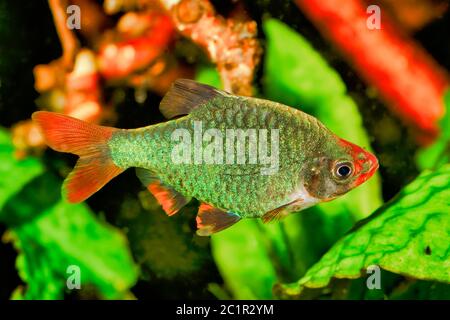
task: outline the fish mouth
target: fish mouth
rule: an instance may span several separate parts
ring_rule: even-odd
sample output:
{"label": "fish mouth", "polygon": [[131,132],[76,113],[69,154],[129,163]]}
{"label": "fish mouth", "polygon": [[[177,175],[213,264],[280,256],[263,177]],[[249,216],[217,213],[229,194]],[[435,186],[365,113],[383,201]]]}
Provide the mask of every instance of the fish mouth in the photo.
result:
{"label": "fish mouth", "polygon": [[355,187],[363,183],[373,176],[379,167],[379,163],[377,157],[373,154],[365,150],[359,146],[352,143],[341,138],[343,144],[350,148],[350,152],[354,160],[356,175],[359,171],[359,175],[354,184],[354,188]]}
{"label": "fish mouth", "polygon": [[378,169],[379,168],[379,164],[378,160],[375,155],[369,152],[365,151],[364,152],[364,160],[356,160],[360,163],[360,167],[363,168],[360,175],[355,182],[355,186],[357,186],[363,183],[372,177]]}
{"label": "fish mouth", "polygon": [[368,152],[366,153],[367,161],[369,164],[369,171],[365,174],[367,177],[367,179],[371,177],[377,170],[379,168],[379,164],[378,160],[375,155],[372,154]]}

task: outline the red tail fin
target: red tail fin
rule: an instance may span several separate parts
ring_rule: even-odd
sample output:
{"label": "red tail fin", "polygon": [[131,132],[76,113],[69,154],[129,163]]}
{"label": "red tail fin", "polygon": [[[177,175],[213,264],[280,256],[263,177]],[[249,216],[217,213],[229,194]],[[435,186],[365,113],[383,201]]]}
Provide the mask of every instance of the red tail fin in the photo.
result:
{"label": "red tail fin", "polygon": [[57,151],[76,154],[80,157],[74,169],[68,176],[64,182],[63,191],[68,201],[74,203],[83,201],[102,188],[105,184],[124,170],[113,163],[107,143],[116,129],[87,123],[71,117],[56,113],[42,111],[33,113],[32,118],[41,128],[48,145],[53,149]]}

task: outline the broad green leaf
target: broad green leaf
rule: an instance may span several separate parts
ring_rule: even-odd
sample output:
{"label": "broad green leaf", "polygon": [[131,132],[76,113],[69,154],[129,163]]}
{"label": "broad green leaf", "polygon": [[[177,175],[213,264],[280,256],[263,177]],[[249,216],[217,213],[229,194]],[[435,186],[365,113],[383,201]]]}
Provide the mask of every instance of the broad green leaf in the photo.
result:
{"label": "broad green leaf", "polygon": [[9,227],[9,238],[18,250],[17,268],[22,279],[27,284],[26,289],[16,291],[12,298],[37,299],[62,299],[66,286],[66,280],[70,275],[65,272],[71,264],[80,268],[82,289],[88,285],[93,285],[100,295],[106,298],[116,298],[123,297],[127,290],[136,282],[137,270],[134,264],[125,239],[119,231],[98,220],[85,204],[69,204],[62,200],[60,195],[61,181],[51,174],[44,172],[44,166],[36,159],[31,157],[21,161],[14,159],[13,148],[8,132],[0,130],[0,201],[0,221]]}
{"label": "broad green leaf", "polygon": [[[345,84],[336,71],[330,67],[317,51],[299,34],[278,20],[268,19],[263,22],[263,28],[267,38],[266,54],[264,64],[265,71],[264,80],[264,93],[267,98],[284,103],[302,110],[315,116],[337,135],[354,143],[370,150],[370,143],[355,102],[346,93],[346,88]],[[357,220],[365,217],[382,204],[379,177],[376,175],[367,182],[339,199],[320,206],[326,211],[335,211],[336,206],[340,208],[339,212],[350,211]]]}
{"label": "broad green leaf", "polygon": [[450,165],[445,165],[436,171],[426,171],[400,192],[395,198],[357,226],[327,252],[318,263],[314,265],[298,283],[285,286],[283,290],[285,295],[299,295],[304,288],[321,288],[327,286],[332,278],[343,278],[354,279],[359,277],[369,265],[379,265],[382,269],[395,273],[418,279],[450,283]]}
{"label": "broad green leaf", "polygon": [[22,161],[14,161],[14,148],[11,143],[11,139],[7,131],[1,128],[0,129],[0,205],[0,222],[8,218],[2,216],[1,211],[2,207],[8,199],[10,197],[21,190],[24,186],[34,178],[40,175],[44,170],[43,165],[36,159],[32,158],[28,158]]}
{"label": "broad green leaf", "polygon": [[444,116],[440,122],[441,134],[437,141],[430,146],[420,151],[417,156],[417,164],[421,170],[428,169],[436,168],[446,163],[450,163],[450,89],[445,93],[444,99],[446,107],[446,111]]}
{"label": "broad green leaf", "polygon": [[270,239],[261,228],[260,222],[255,220],[243,220],[233,226],[233,227],[216,234],[212,238],[212,247],[214,258],[227,286],[234,294],[234,298],[239,299],[272,299],[272,287],[277,281],[277,274],[267,246]]}
{"label": "broad green leaf", "polygon": [[85,204],[72,205],[60,200],[53,206],[48,208],[37,218],[30,222],[14,228],[11,232],[11,236],[18,251],[17,268],[22,279],[28,284],[22,297],[26,299],[61,299],[66,289],[66,281],[72,273],[66,273],[70,265],[80,269],[81,291],[87,285],[94,285],[100,296],[107,298],[122,298],[137,279],[137,272],[128,249],[126,240],[122,234],[115,229],[97,220]]}

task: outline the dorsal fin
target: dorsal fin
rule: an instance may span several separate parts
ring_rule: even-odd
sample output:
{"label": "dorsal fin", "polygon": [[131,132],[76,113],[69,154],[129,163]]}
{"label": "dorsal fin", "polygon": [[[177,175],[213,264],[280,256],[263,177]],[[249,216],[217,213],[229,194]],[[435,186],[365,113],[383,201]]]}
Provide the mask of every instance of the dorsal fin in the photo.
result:
{"label": "dorsal fin", "polygon": [[211,86],[199,83],[193,80],[187,79],[178,79],[173,84],[162,100],[159,107],[162,114],[169,119],[173,118],[177,116],[189,114],[195,108],[218,96],[225,96],[229,94]]}

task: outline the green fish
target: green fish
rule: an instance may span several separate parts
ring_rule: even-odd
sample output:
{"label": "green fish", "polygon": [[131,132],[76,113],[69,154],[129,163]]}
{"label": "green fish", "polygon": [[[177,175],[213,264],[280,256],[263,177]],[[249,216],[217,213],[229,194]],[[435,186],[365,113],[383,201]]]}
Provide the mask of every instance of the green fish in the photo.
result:
{"label": "green fish", "polygon": [[331,200],[349,191],[369,179],[379,167],[375,156],[359,147],[336,136],[315,118],[296,109],[271,101],[249,97],[236,96],[192,80],[180,79],[175,82],[161,101],[160,110],[170,121],[142,128],[127,130],[95,125],[56,113],[40,111],[33,114],[33,118],[40,126],[48,145],[56,151],[72,153],[80,157],[73,171],[69,174],[64,183],[63,192],[70,203],[83,201],[99,190],[110,180],[128,168],[135,167],[139,178],[158,201],[166,213],[170,216],[176,213],[194,197],[201,202],[197,217],[197,234],[206,236],[227,228],[243,218],[260,218],[265,222],[273,221],[321,202]]}

